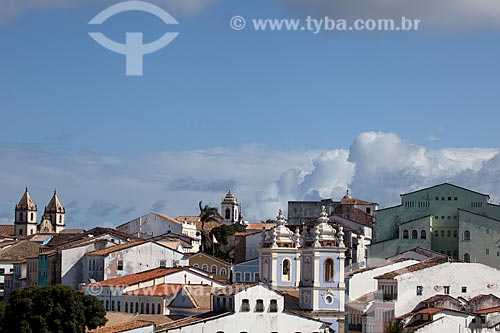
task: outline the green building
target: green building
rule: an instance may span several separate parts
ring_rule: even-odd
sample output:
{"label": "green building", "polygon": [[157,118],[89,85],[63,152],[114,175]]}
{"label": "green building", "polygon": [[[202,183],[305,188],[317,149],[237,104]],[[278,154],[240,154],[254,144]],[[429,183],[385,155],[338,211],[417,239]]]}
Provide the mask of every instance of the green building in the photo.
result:
{"label": "green building", "polygon": [[374,238],[370,250],[370,258],[386,258],[416,247],[426,248],[445,254],[458,260],[482,263],[500,269],[500,206],[490,202],[490,196],[448,183],[438,185],[401,195],[401,204],[396,206],[376,211],[376,222],[373,226]]}

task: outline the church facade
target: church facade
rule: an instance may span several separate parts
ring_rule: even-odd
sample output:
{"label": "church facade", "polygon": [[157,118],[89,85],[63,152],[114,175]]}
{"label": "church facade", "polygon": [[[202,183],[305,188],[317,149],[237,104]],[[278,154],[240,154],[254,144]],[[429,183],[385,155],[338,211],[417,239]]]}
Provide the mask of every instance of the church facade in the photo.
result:
{"label": "church facade", "polygon": [[298,290],[299,308],[314,318],[330,323],[332,328],[337,332],[343,332],[345,324],[345,298],[344,267],[345,253],[347,249],[344,243],[344,234],[342,225],[332,226],[329,222],[329,218],[325,207],[322,207],[319,218],[303,226],[302,230],[298,227],[292,232],[288,227],[281,210],[277,218],[277,226],[263,234],[263,246],[259,251],[259,268],[261,281],[274,289],[281,290]]}
{"label": "church facade", "polygon": [[56,191],[54,193],[48,205],[46,206],[40,222],[38,224],[37,215],[38,211],[37,206],[33,201],[29,193],[28,188],[26,188],[25,192],[15,208],[15,219],[14,223],[15,227],[15,236],[28,236],[40,233],[58,233],[65,229],[65,210],[58,198]]}

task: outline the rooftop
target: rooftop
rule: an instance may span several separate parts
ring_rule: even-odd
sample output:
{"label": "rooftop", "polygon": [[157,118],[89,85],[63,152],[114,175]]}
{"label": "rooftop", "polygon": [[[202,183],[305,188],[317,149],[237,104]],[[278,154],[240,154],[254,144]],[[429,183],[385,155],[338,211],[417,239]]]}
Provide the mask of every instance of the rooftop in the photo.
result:
{"label": "rooftop", "polygon": [[180,267],[172,268],[160,268],[162,267],[138,273],[115,278],[103,281],[90,284],[88,285],[113,286],[128,286],[136,284],[154,279],[165,276],[184,270],[185,268]]}
{"label": "rooftop", "polygon": [[104,256],[114,252],[129,248],[140,245],[146,243],[146,241],[137,240],[131,242],[117,245],[113,246],[87,253],[87,255],[102,255]]}
{"label": "rooftop", "polygon": [[390,272],[384,274],[379,276],[375,277],[375,279],[392,279],[400,275],[401,275],[433,267],[441,264],[445,261],[430,259],[425,261]]}

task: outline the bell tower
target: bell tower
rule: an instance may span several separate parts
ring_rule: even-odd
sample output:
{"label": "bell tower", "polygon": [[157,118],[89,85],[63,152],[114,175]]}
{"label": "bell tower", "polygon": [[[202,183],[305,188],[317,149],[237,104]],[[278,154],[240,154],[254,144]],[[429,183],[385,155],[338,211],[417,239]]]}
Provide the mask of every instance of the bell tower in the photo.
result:
{"label": "bell tower", "polygon": [[58,233],[65,229],[65,209],[60,202],[57,196],[56,190],[54,190],[54,194],[49,203],[45,208],[44,216],[47,216],[52,224],[53,230]]}
{"label": "bell tower", "polygon": [[15,208],[15,236],[27,236],[31,235],[36,234],[37,228],[37,207],[34,203],[28,191],[27,186],[25,192],[21,199]]}
{"label": "bell tower", "polygon": [[221,214],[223,218],[223,224],[233,224],[239,222],[239,204],[235,196],[229,191],[224,198],[221,203]]}

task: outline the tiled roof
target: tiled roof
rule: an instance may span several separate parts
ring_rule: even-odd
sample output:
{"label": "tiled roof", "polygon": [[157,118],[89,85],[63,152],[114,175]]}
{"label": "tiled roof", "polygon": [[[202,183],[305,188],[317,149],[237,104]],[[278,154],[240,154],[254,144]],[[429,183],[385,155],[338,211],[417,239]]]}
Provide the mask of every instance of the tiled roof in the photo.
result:
{"label": "tiled roof", "polygon": [[[221,224],[220,222],[214,221],[208,221],[207,223],[206,221],[204,227],[206,232],[210,232],[213,229],[220,226]],[[197,230],[201,230],[202,228],[202,222],[200,221],[196,221],[196,228]]]}
{"label": "tiled roof", "polygon": [[341,204],[346,205],[375,205],[378,203],[370,202],[366,201],[350,197],[351,196],[344,196],[341,201]]}
{"label": "tiled roof", "polygon": [[160,277],[169,275],[184,270],[180,266],[175,268],[157,268],[150,270],[134,274],[128,275],[93,283],[89,285],[112,286],[128,286],[155,279]]}
{"label": "tiled roof", "polygon": [[41,246],[37,243],[26,240],[22,240],[4,249],[0,250],[0,261],[17,261],[26,259],[27,257],[31,257],[39,254],[39,250]]}
{"label": "tiled roof", "polygon": [[441,300],[445,298],[451,299],[457,301],[459,301],[453,297],[449,295],[443,295],[437,294],[421,302],[424,303],[432,303]]}
{"label": "tiled roof", "polygon": [[161,284],[130,291],[125,293],[126,295],[145,296],[165,296],[174,295],[178,293],[182,289],[183,285],[181,284]]}
{"label": "tiled roof", "polygon": [[15,235],[15,227],[12,223],[12,225],[0,225],[0,236],[5,237],[10,237]]}
{"label": "tiled roof", "polygon": [[200,218],[199,216],[177,216],[175,219],[181,222],[185,221],[192,222],[197,222],[201,219]]}
{"label": "tiled roof", "polygon": [[293,311],[301,311],[299,304],[299,290],[293,289],[295,290],[285,289],[278,289],[277,291],[284,296],[284,307],[286,310]]}
{"label": "tiled roof", "polygon": [[155,215],[167,221],[177,224],[181,224],[182,222],[165,214],[157,213],[152,213]]}
{"label": "tiled roof", "polygon": [[198,309],[202,309],[209,310],[211,309],[211,298],[210,296],[213,290],[212,286],[198,285],[187,285],[183,287],[187,292],[190,298]]}
{"label": "tiled roof", "polygon": [[199,252],[199,253],[193,255],[188,259],[190,260],[196,257],[203,257],[203,256],[213,260],[221,264],[226,266],[230,266],[230,263],[227,262],[223,260],[216,257],[215,257],[203,252]]}
{"label": "tiled roof", "polygon": [[89,333],[117,333],[127,331],[134,329],[150,326],[155,324],[153,322],[140,320],[135,320],[133,321],[124,323],[113,326],[109,326],[95,329],[96,330],[90,330]]}
{"label": "tiled roof", "polygon": [[443,261],[431,259],[400,269],[390,272],[384,274],[379,276],[375,277],[375,279],[392,279],[396,277],[397,276],[408,273],[414,272],[432,267],[439,265],[443,263]]}
{"label": "tiled roof", "polygon": [[252,224],[247,224],[246,226],[246,230],[261,230],[263,229],[268,230],[276,227],[276,223],[254,223]]}
{"label": "tiled roof", "polygon": [[109,247],[99,250],[87,253],[87,255],[107,255],[114,252],[129,248],[140,245],[146,243],[146,241],[142,241],[138,240],[140,241],[134,241],[127,243],[117,245]]}
{"label": "tiled roof", "polygon": [[167,331],[186,326],[192,325],[200,322],[204,322],[215,319],[227,316],[233,313],[224,313],[222,314],[214,312],[207,312],[202,314],[195,316],[184,318],[164,325],[160,325],[156,327],[156,331]]}
{"label": "tiled roof", "polygon": [[418,314],[435,314],[447,310],[443,308],[425,308],[415,313]]}

